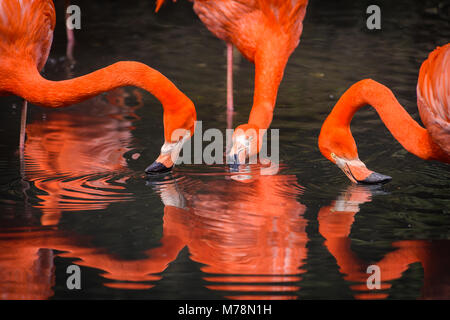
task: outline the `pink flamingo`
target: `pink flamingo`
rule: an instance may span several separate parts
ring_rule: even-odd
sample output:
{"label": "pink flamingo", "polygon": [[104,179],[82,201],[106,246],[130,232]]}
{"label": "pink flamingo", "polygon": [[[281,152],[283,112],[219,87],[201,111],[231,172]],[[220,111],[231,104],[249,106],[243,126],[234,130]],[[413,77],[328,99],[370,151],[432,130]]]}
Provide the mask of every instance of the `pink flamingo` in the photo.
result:
{"label": "pink flamingo", "polygon": [[[228,61],[228,86],[227,91],[228,95],[228,110],[233,109],[232,96],[232,45],[236,46],[243,56],[255,64],[255,83],[253,104],[248,122],[237,127],[233,136],[233,145],[229,155],[240,163],[244,163],[245,159],[258,153],[262,143],[261,134],[269,127],[272,120],[278,90],[288,59],[299,43],[303,28],[303,21],[306,11],[308,0],[200,0],[192,0],[194,4],[194,10],[201,20],[213,34],[227,43]],[[165,0],[157,0],[157,12]]]}
{"label": "pink flamingo", "polygon": [[421,127],[403,108],[389,89],[383,85],[370,79],[360,81],[352,86],[345,92],[323,124],[318,141],[320,150],[325,157],[340,167],[351,181],[357,183],[383,183],[391,180],[391,177],[374,172],[368,169],[363,162],[359,159],[356,145],[350,130],[350,123],[355,113],[362,107],[368,104],[374,107],[387,127],[394,137],[408,151],[425,160],[437,160],[450,164],[450,43],[434,50],[420,68],[417,90],[417,99],[420,116],[426,128]]}

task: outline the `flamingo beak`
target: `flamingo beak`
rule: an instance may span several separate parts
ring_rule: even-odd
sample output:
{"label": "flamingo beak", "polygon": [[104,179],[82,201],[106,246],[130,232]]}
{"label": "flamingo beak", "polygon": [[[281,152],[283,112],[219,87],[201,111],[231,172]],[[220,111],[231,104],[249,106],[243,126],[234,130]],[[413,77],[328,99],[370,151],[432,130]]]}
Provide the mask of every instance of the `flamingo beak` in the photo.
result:
{"label": "flamingo beak", "polygon": [[149,166],[145,169],[145,173],[151,175],[156,175],[165,173],[170,172],[173,168],[174,164],[173,162],[170,158],[170,154],[160,154],[160,156]]}
{"label": "flamingo beak", "polygon": [[235,139],[232,147],[228,155],[229,160],[228,163],[230,163],[232,168],[238,169],[235,167],[246,162],[246,159],[252,155],[251,148],[256,147],[252,145],[253,140],[253,136],[238,135]]}
{"label": "flamingo beak", "polygon": [[338,157],[332,153],[332,158],[334,159],[336,164],[353,183],[362,184],[383,184],[388,182],[393,179],[389,176],[385,175],[369,170],[362,161],[358,159],[354,159],[350,160]]}
{"label": "flamingo beak", "polygon": [[250,166],[245,165],[245,161],[250,149],[250,142],[251,138],[247,139],[243,136],[239,136],[236,140],[232,147],[231,151],[228,155],[228,159],[229,168],[231,173],[236,173],[231,176],[231,179],[240,182],[251,182],[252,178]]}
{"label": "flamingo beak", "polygon": [[249,153],[250,149],[250,144],[251,136],[249,140],[245,136],[241,135],[236,138],[234,143],[230,151],[229,156],[232,161],[232,163],[237,164],[241,164],[245,163],[245,161]]}
{"label": "flamingo beak", "polygon": [[188,130],[185,136],[182,137],[179,141],[172,143],[167,142],[162,146],[160,156],[149,166],[145,169],[145,173],[149,175],[154,175],[163,174],[171,171],[173,168],[178,158],[181,151],[182,147],[186,140],[190,139],[190,134]]}

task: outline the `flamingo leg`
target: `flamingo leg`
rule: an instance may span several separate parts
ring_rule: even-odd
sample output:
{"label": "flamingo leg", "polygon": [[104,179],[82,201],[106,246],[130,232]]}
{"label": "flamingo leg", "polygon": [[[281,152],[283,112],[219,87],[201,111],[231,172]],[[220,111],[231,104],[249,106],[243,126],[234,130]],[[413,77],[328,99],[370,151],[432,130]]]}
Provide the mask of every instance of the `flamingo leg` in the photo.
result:
{"label": "flamingo leg", "polygon": [[74,33],[72,29],[67,28],[67,40],[66,55],[69,61],[72,63],[74,62],[73,51],[74,46],[75,42],[74,37]]}
{"label": "flamingo leg", "polygon": [[233,103],[233,46],[231,43],[227,43],[227,128],[232,128],[232,123]]}
{"label": "flamingo leg", "polygon": [[[70,63],[70,64],[74,64],[73,50],[75,43],[74,33],[73,29],[68,28],[66,23],[67,46],[66,49],[66,55]],[[70,14],[67,13],[67,9],[70,5],[70,1],[66,0],[65,4],[66,16],[66,22]]]}

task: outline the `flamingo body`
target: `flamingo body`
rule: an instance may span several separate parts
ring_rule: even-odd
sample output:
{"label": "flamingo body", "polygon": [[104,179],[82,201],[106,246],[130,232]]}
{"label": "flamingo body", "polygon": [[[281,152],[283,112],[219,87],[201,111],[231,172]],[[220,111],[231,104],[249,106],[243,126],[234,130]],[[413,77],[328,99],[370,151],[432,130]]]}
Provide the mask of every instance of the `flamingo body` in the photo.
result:
{"label": "flamingo body", "polygon": [[323,155],[341,168],[351,181],[361,183],[377,183],[390,181],[390,177],[379,174],[367,169],[363,162],[359,160],[356,144],[350,130],[350,123],[353,116],[360,108],[366,105],[370,105],[374,107],[382,120],[397,141],[408,151],[425,160],[435,160],[450,163],[450,122],[449,118],[450,108],[450,43],[434,50],[423,64],[420,70],[417,88],[417,98],[420,115],[426,129],[422,127],[415,121],[411,117],[398,102],[391,90],[379,83],[370,79],[360,81],[349,88],[339,100],[323,124],[319,138],[319,148]]}
{"label": "flamingo body", "polygon": [[273,0],[269,1],[253,0],[248,1],[244,0],[213,1],[209,0],[195,0],[193,8],[196,13],[204,24],[214,35],[228,43],[235,45],[244,56],[250,61],[254,62],[256,53],[261,42],[265,40],[265,36],[270,35],[269,31],[277,34],[282,37],[279,39],[280,43],[285,41],[284,45],[277,49],[288,57],[293,50],[297,47],[303,26],[302,22],[305,14],[306,4],[305,0],[291,2],[287,1]]}
{"label": "flamingo body", "polygon": [[0,55],[2,59],[0,66],[0,70],[2,77],[1,82],[0,93],[4,94],[5,86],[2,82],[8,81],[8,74],[5,73],[6,69],[10,68],[14,69],[18,62],[18,57],[23,58],[27,58],[34,61],[39,71],[43,68],[47,60],[50,50],[56,21],[55,14],[55,10],[53,2],[48,0],[30,0],[26,1],[10,0],[4,0],[0,2]]}
{"label": "flamingo body", "polygon": [[417,89],[417,97],[418,107],[421,119],[434,142],[448,155],[450,155],[450,43],[433,51],[421,67],[419,75],[419,79]]}

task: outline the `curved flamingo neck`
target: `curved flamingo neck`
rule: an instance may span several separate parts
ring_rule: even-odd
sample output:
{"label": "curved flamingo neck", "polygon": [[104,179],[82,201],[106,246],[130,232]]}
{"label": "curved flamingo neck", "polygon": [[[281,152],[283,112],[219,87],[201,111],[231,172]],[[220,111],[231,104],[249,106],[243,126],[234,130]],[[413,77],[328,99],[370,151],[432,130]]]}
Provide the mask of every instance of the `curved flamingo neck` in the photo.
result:
{"label": "curved flamingo neck", "polygon": [[83,76],[71,79],[59,81],[52,81],[43,78],[35,67],[26,65],[18,70],[17,75],[17,83],[15,83],[14,93],[18,94],[30,102],[37,105],[56,108],[80,102],[104,92],[112,90],[119,87],[128,86],[135,86],[140,87],[151,93],[164,105],[164,109],[169,111],[175,108],[181,102],[185,102],[187,98],[182,92],[178,90],[174,84],[159,72],[141,63],[129,61],[121,61]]}
{"label": "curved flamingo neck", "polygon": [[332,128],[342,128],[348,130],[349,136],[347,141],[341,141],[341,143],[346,143],[350,141],[354,141],[350,131],[350,123],[355,113],[362,107],[366,105],[370,105],[374,107],[385,125],[397,141],[408,151],[423,159],[432,159],[444,161],[448,161],[449,157],[433,142],[429,133],[414,120],[399,103],[390,89],[379,83],[370,79],[366,79],[358,82],[348,89],[340,99],[326,120],[322,130],[325,132]]}
{"label": "curved flamingo neck", "polygon": [[137,86],[151,93],[162,103],[164,111],[164,120],[166,141],[170,139],[172,131],[179,128],[191,129],[190,124],[194,122],[196,117],[195,108],[192,102],[168,79],[164,75],[142,63],[127,61],[121,61],[78,78],[60,81],[50,81],[42,77],[33,63],[26,63],[22,66],[14,69],[14,78],[7,83],[6,91],[20,96],[32,103],[40,106],[56,108],[78,103],[106,91],[125,86]]}
{"label": "curved flamingo neck", "polygon": [[289,40],[279,39],[285,35],[280,35],[272,39],[268,39],[260,44],[255,55],[255,82],[253,104],[248,123],[253,124],[264,130],[269,127],[273,117],[273,113],[276,101],[279,86],[283,77],[284,70],[291,52],[289,45],[284,43]]}

